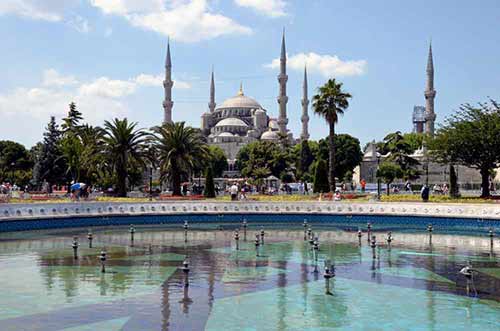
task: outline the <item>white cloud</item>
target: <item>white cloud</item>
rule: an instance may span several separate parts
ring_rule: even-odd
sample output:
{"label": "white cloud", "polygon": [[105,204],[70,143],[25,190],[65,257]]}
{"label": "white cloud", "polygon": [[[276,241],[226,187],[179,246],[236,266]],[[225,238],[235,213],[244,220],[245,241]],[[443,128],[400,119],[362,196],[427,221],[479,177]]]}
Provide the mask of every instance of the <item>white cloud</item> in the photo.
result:
{"label": "white cloud", "polygon": [[164,6],[164,2],[161,0],[134,1],[130,0],[90,0],[91,5],[101,10],[106,14],[112,14],[122,16],[133,26],[153,31],[183,42],[195,42],[215,38],[219,36],[231,34],[249,34],[253,31],[248,27],[241,25],[230,18],[223,15],[210,12],[207,4],[207,0],[180,0],[170,1],[168,7]]}
{"label": "white cloud", "polygon": [[[134,78],[135,83],[142,86],[148,86],[161,87],[163,83],[163,77],[160,75],[152,76],[154,75],[142,74],[141,74]],[[191,88],[191,84],[187,82],[179,80],[174,79],[174,83],[173,88],[176,89],[187,89]]]}
{"label": "white cloud", "polygon": [[105,14],[117,14],[124,15],[132,13],[145,13],[157,11],[162,11],[166,8],[164,8],[163,0],[98,0],[90,0],[90,3],[92,6],[100,8]]}
{"label": "white cloud", "polygon": [[43,72],[42,85],[46,87],[49,86],[63,86],[74,85],[78,83],[74,76],[64,76],[62,75],[54,69],[48,69]]}
{"label": "white cloud", "polygon": [[[287,58],[287,66],[293,70],[302,71],[307,63],[308,72],[313,73],[319,73],[325,77],[344,76],[356,76],[361,75],[365,72],[367,64],[367,60],[354,60],[344,61],[335,55],[322,55],[312,52],[307,53],[299,53]],[[273,60],[270,64],[264,66],[275,69],[280,67],[279,58]]]}
{"label": "white cloud", "polygon": [[251,8],[262,14],[272,17],[279,17],[287,15],[285,11],[286,4],[284,0],[234,0],[236,4],[242,7],[246,7]]}
{"label": "white cloud", "polygon": [[79,2],[79,0],[0,0],[0,14],[10,14],[37,20],[42,20],[54,22],[62,21],[65,11]]}
{"label": "white cloud", "polygon": [[[61,74],[54,69],[47,69],[42,74],[40,86],[30,87],[20,87],[8,92],[0,93],[0,132],[8,132],[14,123],[45,123],[50,116],[62,117],[66,115],[68,110],[68,105],[71,101],[75,101],[89,123],[96,125],[101,124],[104,120],[114,117],[124,117],[129,115],[129,110],[126,104],[126,98],[137,92],[140,87],[148,87],[161,88],[163,78],[159,75],[140,74],[127,80],[111,79],[107,77],[100,77],[87,82],[80,82],[73,76],[66,76]],[[174,88],[191,88],[190,84],[182,81],[175,81]]]}
{"label": "white cloud", "polygon": [[107,98],[119,98],[133,94],[136,90],[136,85],[134,82],[121,80],[113,80],[106,77],[101,77],[92,82],[84,84],[80,86],[79,91],[80,95],[87,96],[97,96]]}
{"label": "white cloud", "polygon": [[81,33],[87,33],[90,31],[90,27],[88,21],[84,18],[80,16],[77,15],[73,18],[68,20],[67,23],[68,25],[77,31]]}

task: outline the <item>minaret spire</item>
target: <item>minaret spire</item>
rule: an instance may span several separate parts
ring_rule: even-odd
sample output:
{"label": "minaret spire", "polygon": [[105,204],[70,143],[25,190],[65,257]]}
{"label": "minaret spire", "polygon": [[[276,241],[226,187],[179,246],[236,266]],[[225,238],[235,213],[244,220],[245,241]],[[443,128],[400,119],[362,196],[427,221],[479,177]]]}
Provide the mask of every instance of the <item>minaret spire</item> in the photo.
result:
{"label": "minaret spire", "polygon": [[213,113],[215,109],[216,105],[215,100],[215,88],[214,75],[214,71],[212,67],[211,79],[210,86],[210,100],[208,105],[210,113]]}
{"label": "minaret spire", "polygon": [[302,128],[301,139],[304,140],[308,140],[309,136],[308,129],[309,116],[308,115],[308,107],[309,103],[308,96],[308,91],[307,72],[307,68],[305,65],[304,70],[303,91],[303,97],[301,102],[302,106],[302,117],[301,115]]}
{"label": "minaret spire", "polygon": [[283,28],[283,33],[281,46],[280,67],[280,73],[278,76],[278,81],[280,86],[278,99],[279,109],[278,125],[281,134],[287,134],[287,122],[288,124],[287,111],[286,107],[288,100],[286,93],[286,85],[288,78],[286,71],[286,56],[285,35],[285,31]]}
{"label": "minaret spire", "polygon": [[426,72],[427,74],[427,78],[426,89],[424,93],[426,101],[425,119],[426,121],[425,126],[426,130],[425,131],[427,135],[434,136],[434,130],[436,115],[434,111],[434,101],[436,93],[434,86],[434,69],[432,49],[432,43],[430,43],[429,48],[427,66]]}
{"label": "minaret spire", "polygon": [[166,70],[165,79],[163,82],[165,97],[163,104],[164,112],[164,118],[163,123],[172,123],[172,109],[173,105],[172,96],[172,87],[174,83],[172,80],[172,65],[170,51],[170,44],[168,38],[167,48],[167,52],[165,66]]}

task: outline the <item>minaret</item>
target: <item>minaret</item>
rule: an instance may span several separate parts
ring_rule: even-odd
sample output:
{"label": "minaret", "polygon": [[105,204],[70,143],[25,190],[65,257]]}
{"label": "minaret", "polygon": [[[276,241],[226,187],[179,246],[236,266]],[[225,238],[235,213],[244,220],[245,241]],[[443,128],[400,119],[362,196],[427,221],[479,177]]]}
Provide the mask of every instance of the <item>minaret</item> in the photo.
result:
{"label": "minaret", "polygon": [[283,30],[282,42],[281,46],[280,67],[280,73],[278,76],[278,81],[280,85],[278,101],[279,107],[279,111],[278,124],[280,133],[287,135],[287,126],[288,120],[287,115],[286,106],[288,99],[286,92],[286,85],[288,78],[286,71],[286,58],[285,35],[285,31]]}
{"label": "minaret", "polygon": [[429,49],[428,59],[426,73],[427,71],[427,84],[426,89],[424,93],[426,101],[425,112],[425,121],[426,119],[425,130],[426,134],[433,136],[434,134],[434,127],[436,116],[434,109],[434,100],[436,93],[434,89],[434,71],[432,49],[432,44],[430,44]]}
{"label": "minaret", "polygon": [[164,112],[164,119],[163,123],[172,123],[172,109],[173,105],[172,96],[172,87],[174,83],[172,80],[172,67],[169,40],[167,46],[166,64],[165,69],[166,67],[166,72],[165,79],[163,82],[165,97],[163,104]]}
{"label": "minaret", "polygon": [[215,89],[214,76],[214,72],[212,68],[211,78],[210,89],[210,101],[208,105],[208,106],[210,113],[213,113],[216,107],[215,98]]}
{"label": "minaret", "polygon": [[301,116],[302,127],[301,140],[308,140],[309,136],[308,129],[309,116],[308,115],[308,107],[309,103],[308,96],[308,90],[307,73],[307,69],[305,66],[304,69],[303,92],[303,97],[301,102],[302,106],[302,118]]}

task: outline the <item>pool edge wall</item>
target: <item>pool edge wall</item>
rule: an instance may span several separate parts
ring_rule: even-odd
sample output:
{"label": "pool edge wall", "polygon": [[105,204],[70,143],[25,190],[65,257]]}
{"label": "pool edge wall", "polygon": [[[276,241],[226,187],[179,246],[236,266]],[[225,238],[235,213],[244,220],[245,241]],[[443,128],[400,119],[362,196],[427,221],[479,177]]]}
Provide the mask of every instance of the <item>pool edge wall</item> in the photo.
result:
{"label": "pool edge wall", "polygon": [[499,230],[500,222],[500,206],[493,204],[452,204],[418,203],[357,203],[335,202],[217,202],[195,201],[176,201],[173,202],[125,203],[107,202],[16,204],[0,204],[0,232],[63,228],[136,224],[167,224],[185,222],[209,222],[213,223],[230,222],[241,222],[244,217],[249,221],[256,220],[267,222],[266,218],[272,217],[271,222],[283,223],[290,222],[301,222],[305,219],[316,222],[338,223],[352,217],[360,221],[371,221],[375,223],[408,224],[408,220],[412,219],[411,224],[425,226],[430,220],[437,226],[465,225],[481,229],[492,227]]}

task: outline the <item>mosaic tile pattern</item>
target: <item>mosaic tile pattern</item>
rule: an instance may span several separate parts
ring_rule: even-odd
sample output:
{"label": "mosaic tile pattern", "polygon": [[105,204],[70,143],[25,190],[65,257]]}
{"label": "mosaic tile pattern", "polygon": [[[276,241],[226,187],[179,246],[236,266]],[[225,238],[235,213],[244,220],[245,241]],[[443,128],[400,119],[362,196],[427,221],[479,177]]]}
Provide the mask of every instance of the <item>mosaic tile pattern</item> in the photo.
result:
{"label": "mosaic tile pattern", "polygon": [[[462,246],[436,247],[423,240],[420,233],[410,245],[403,242],[406,229],[394,233],[395,243],[390,249],[381,238],[375,260],[364,236],[360,246],[354,233],[335,230],[317,230],[320,237],[320,249],[317,261],[318,273],[314,272],[316,263],[309,243],[302,239],[302,229],[292,230],[266,229],[266,240],[257,258],[253,241],[254,227],[247,241],[240,240],[240,250],[236,251],[232,230],[224,231],[207,228],[190,232],[187,242],[182,241],[183,232],[176,228],[138,228],[133,248],[126,227],[102,230],[94,229],[98,247],[90,249],[82,245],[79,249],[79,258],[74,260],[70,244],[74,235],[84,238],[87,230],[57,230],[44,233],[38,238],[35,233],[25,232],[26,236],[0,236],[0,330],[65,331],[216,330],[412,330],[466,330],[497,331],[500,327],[500,252]],[[333,295],[325,295],[325,283],[321,273],[326,259],[336,264],[336,277],[330,281]],[[478,271],[470,292],[466,291],[466,279],[457,273],[469,259]],[[101,273],[97,256],[103,246],[108,248],[107,273]],[[185,258],[190,263],[189,286],[184,287],[185,277],[180,267]],[[153,252],[147,249],[151,243]]]}

